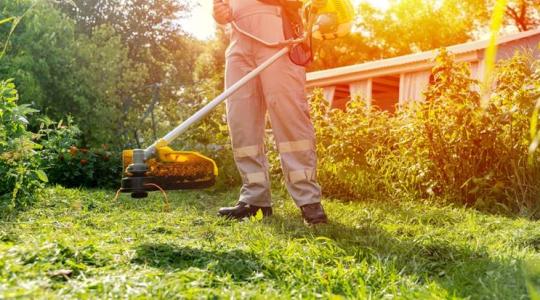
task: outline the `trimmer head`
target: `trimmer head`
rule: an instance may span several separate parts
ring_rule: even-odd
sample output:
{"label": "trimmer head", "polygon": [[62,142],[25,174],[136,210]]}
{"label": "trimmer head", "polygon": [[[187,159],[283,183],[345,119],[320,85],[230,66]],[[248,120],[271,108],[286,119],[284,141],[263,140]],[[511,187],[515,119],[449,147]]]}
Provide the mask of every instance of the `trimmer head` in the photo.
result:
{"label": "trimmer head", "polygon": [[218,170],[216,164],[213,160],[195,152],[179,151],[175,151],[168,147],[161,147],[157,149],[157,154],[155,158],[144,160],[144,150],[125,150],[123,153],[123,163],[124,177],[122,181],[121,191],[125,193],[131,193],[132,198],[144,198],[148,196],[148,192],[156,191],[160,189],[167,190],[201,189],[210,187],[214,185],[218,174]]}

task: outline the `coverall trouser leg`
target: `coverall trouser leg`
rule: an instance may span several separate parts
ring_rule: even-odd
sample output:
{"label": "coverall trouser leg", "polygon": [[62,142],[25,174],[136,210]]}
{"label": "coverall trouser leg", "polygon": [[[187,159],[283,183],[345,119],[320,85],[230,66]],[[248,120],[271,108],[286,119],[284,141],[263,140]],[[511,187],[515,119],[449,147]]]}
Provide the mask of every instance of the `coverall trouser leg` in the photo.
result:
{"label": "coverall trouser leg", "polygon": [[[298,206],[321,202],[321,191],[316,179],[316,158],[314,129],[310,117],[305,88],[305,68],[296,65],[285,55],[244,87],[227,101],[227,118],[232,140],[235,161],[243,181],[239,200],[248,204],[264,207],[271,207],[270,179],[268,173],[268,164],[264,147],[266,115],[268,113],[279,153],[284,176],[289,193]],[[233,33],[226,57],[226,86],[229,87],[281,49],[267,47],[237,33]],[[283,39],[282,21],[279,16],[267,14],[246,17],[238,21],[240,26],[270,42]]]}

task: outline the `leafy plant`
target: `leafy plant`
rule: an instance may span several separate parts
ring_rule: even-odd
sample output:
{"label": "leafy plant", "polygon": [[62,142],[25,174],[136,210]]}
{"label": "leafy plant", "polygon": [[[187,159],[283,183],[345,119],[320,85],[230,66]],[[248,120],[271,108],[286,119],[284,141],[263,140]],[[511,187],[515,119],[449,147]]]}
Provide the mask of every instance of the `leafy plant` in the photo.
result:
{"label": "leafy plant", "polygon": [[31,203],[35,198],[35,194],[48,180],[47,176],[40,166],[39,150],[43,147],[34,141],[34,135],[26,129],[28,123],[27,116],[33,113],[38,112],[27,105],[18,105],[18,94],[14,84],[10,79],[6,81],[0,81],[0,178],[2,178],[0,185],[0,204],[7,205],[12,208],[25,206]]}
{"label": "leafy plant", "polygon": [[77,126],[73,122],[72,118],[68,118],[66,122],[55,122],[46,117],[40,119],[41,123],[39,132],[40,142],[43,146],[41,153],[43,169],[45,169],[52,184],[60,184],[67,187],[99,187],[103,188],[112,187],[117,187],[119,179],[121,175],[121,166],[120,155],[117,151],[113,151],[106,145],[102,145],[102,147],[89,149],[80,147],[81,142],[80,138],[81,132]]}
{"label": "leafy plant", "polygon": [[429,161],[428,169],[430,176],[436,183],[437,192],[450,191],[450,194],[465,203],[486,206],[497,204],[516,208],[524,205],[523,200],[531,204],[529,192],[522,192],[518,195],[514,194],[516,190],[524,188],[522,180],[529,176],[529,169],[526,164],[527,148],[524,142],[527,135],[531,105],[524,94],[517,97],[513,94],[521,88],[522,80],[529,75],[525,68],[527,61],[522,57],[517,57],[500,65],[497,76],[499,83],[486,107],[482,107],[475,80],[470,79],[468,67],[463,64],[455,64],[446,53],[442,52],[434,69],[434,81],[426,93],[427,103],[420,108],[420,117],[415,123],[420,134],[417,138],[420,147],[428,149]]}
{"label": "leafy plant", "polygon": [[318,92],[312,99],[312,114],[317,137],[317,144],[319,164],[319,178],[322,184],[324,193],[340,199],[359,199],[374,198],[379,193],[385,193],[379,187],[381,178],[374,175],[379,171],[373,162],[378,160],[380,156],[378,149],[389,149],[395,142],[392,133],[394,120],[388,113],[367,108],[362,99],[354,99],[348,104],[347,111],[337,110],[328,111],[326,101]]}
{"label": "leafy plant", "polygon": [[320,93],[314,96],[312,109],[318,140],[318,148],[320,164],[319,177],[325,193],[340,198],[355,199],[378,198],[377,194],[385,194],[400,197],[404,195],[425,198],[436,196],[458,203],[493,211],[516,212],[529,216],[538,216],[540,187],[539,155],[534,149],[538,123],[535,105],[540,95],[539,64],[526,54],[518,54],[513,58],[498,64],[494,78],[498,84],[491,92],[487,107],[482,106],[478,82],[471,79],[468,65],[455,63],[450,54],[443,50],[437,59],[433,72],[433,80],[425,94],[427,100],[403,107],[394,115],[368,108],[361,99],[353,99],[349,104],[346,112],[336,110],[328,112]]}

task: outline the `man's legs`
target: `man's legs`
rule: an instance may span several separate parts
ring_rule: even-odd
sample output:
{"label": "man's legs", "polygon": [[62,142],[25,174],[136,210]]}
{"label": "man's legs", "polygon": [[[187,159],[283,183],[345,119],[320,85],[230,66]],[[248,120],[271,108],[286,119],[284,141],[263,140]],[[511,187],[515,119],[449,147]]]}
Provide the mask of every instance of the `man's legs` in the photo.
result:
{"label": "man's legs", "polygon": [[[309,113],[309,106],[307,102],[305,88],[305,69],[292,63],[288,57],[283,57],[261,74],[260,78],[266,104],[270,117],[272,128],[280,155],[283,172],[288,190],[296,205],[301,208],[305,219],[310,223],[317,223],[326,222],[326,217],[321,205],[321,189],[316,180],[316,170],[317,160],[315,146],[315,137],[313,125]],[[258,64],[275,51],[267,48],[261,48],[258,52]]]}
{"label": "man's legs", "polygon": [[283,173],[286,185],[289,192],[298,207],[320,202],[321,198],[321,190],[316,180],[316,171],[317,159],[315,149],[315,142],[312,124],[307,111],[303,109],[302,99],[305,99],[305,95],[291,92],[274,95],[275,99],[269,101],[269,113],[273,132],[280,156]]}
{"label": "man's legs", "polygon": [[[256,207],[271,207],[270,182],[268,172],[268,165],[264,149],[264,134],[266,107],[260,92],[260,85],[259,80],[253,80],[227,100],[227,118],[231,136],[235,162],[242,177],[243,184],[241,189],[239,201]],[[226,76],[226,83],[228,87],[235,83],[254,68],[246,57],[234,56],[227,59]]]}
{"label": "man's legs", "polygon": [[[305,94],[305,69],[293,64],[288,57],[284,56],[260,74],[258,80],[254,80],[229,100],[227,104],[227,112],[236,163],[243,179],[243,185],[240,197],[240,203],[237,207],[221,210],[220,214],[232,217],[242,215],[246,210],[244,205],[268,208],[262,212],[271,214],[270,185],[267,162],[263,145],[264,137],[265,113],[268,108],[274,134],[281,157],[282,166],[288,190],[296,203],[301,209],[305,220],[309,223],[313,224],[326,222],[326,216],[320,204],[321,190],[316,181],[316,159],[314,131]],[[266,47],[258,42],[245,40],[241,43],[232,42],[236,50],[241,52],[249,48],[250,55],[227,56],[226,85],[230,86],[239,80],[251,70],[264,62],[280,49]],[[283,40],[283,34],[281,18],[271,14],[254,16],[251,20],[246,18],[246,30],[257,29],[255,33],[265,40]],[[251,213],[255,212],[249,206],[247,211]]]}

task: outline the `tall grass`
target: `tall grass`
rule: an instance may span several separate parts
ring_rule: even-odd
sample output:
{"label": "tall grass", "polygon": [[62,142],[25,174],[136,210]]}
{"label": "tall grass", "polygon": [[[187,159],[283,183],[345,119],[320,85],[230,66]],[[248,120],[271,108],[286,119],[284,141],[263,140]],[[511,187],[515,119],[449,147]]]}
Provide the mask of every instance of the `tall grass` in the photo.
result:
{"label": "tall grass", "polygon": [[529,162],[530,164],[534,164],[534,160],[536,151],[537,151],[540,144],[540,137],[539,124],[538,124],[540,117],[540,99],[538,99],[533,113],[531,119],[530,124],[531,124],[530,128],[530,132],[531,144],[529,148]]}
{"label": "tall grass", "polygon": [[0,20],[0,26],[11,23],[11,27],[8,33],[1,51],[0,54],[0,60],[4,57],[8,47],[9,43],[10,40],[17,27],[21,21],[27,14],[37,3],[37,0],[33,5],[28,8],[21,16],[4,18],[5,19]]}
{"label": "tall grass", "polygon": [[[11,36],[15,28],[15,25],[13,25],[11,29],[5,42],[4,43],[4,47],[3,45],[2,50],[0,53],[0,59],[4,56],[6,51],[9,39]],[[1,20],[0,21],[0,26],[1,26],[7,23],[14,23],[16,20],[16,18],[12,17],[8,17],[10,18],[5,18]]]}
{"label": "tall grass", "polygon": [[[489,91],[493,81],[493,75],[495,68],[498,46],[497,41],[504,21],[504,17],[506,10],[508,0],[497,0],[494,9],[490,25],[490,29],[491,33],[489,46],[486,50],[485,59],[485,69],[483,87],[483,92],[484,96]],[[485,96],[482,98],[483,102],[483,107],[487,107],[489,99],[489,97]]]}

